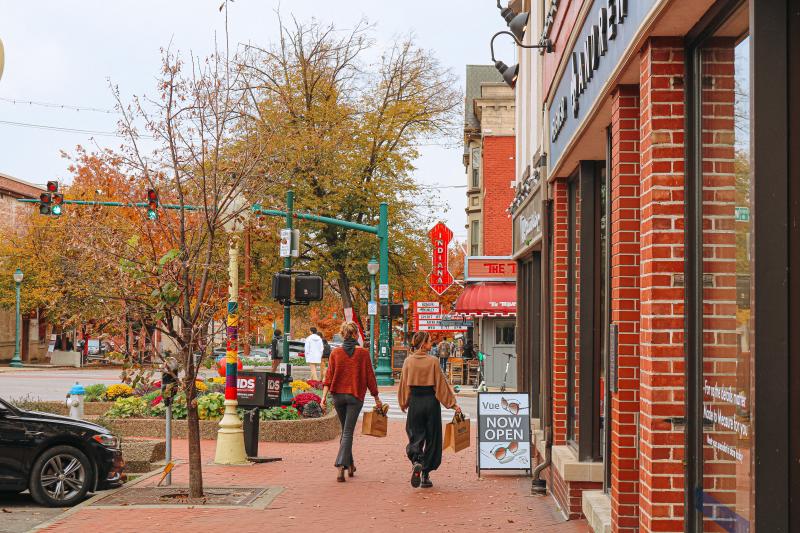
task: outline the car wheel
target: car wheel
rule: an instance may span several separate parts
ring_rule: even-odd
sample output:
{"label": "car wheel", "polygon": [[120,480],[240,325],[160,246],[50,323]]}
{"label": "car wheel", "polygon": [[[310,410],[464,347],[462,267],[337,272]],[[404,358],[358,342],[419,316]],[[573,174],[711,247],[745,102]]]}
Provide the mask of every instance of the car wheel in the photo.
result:
{"label": "car wheel", "polygon": [[31,475],[30,488],[31,495],[39,504],[51,507],[68,507],[76,504],[84,499],[90,487],[92,478],[91,463],[84,453],[78,449],[71,446],[61,445],[49,449],[40,455],[34,464]]}

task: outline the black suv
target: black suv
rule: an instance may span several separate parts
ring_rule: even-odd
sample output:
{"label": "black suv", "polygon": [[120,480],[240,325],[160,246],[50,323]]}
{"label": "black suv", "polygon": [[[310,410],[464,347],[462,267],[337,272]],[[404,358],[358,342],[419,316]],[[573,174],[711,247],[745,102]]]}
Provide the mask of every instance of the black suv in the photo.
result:
{"label": "black suv", "polygon": [[118,486],[124,481],[124,465],[119,439],[101,426],[85,421],[47,413],[22,410],[0,399],[0,492],[21,492],[28,488],[32,496],[38,503],[48,506],[72,506],[83,500],[87,493]]}

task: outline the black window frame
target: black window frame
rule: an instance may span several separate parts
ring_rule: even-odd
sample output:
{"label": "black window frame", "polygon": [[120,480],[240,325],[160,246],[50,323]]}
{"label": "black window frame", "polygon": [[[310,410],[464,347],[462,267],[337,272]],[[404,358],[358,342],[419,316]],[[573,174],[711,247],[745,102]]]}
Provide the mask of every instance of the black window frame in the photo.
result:
{"label": "black window frame", "polygon": [[[604,341],[602,322],[604,318],[600,314],[600,297],[599,284],[602,273],[600,247],[600,182],[607,161],[580,161],[577,171],[568,181],[568,295],[567,376],[568,380],[567,425],[568,443],[576,449],[579,461],[597,462],[602,460],[601,445],[601,424],[599,391]],[[581,349],[576,361],[575,354],[575,331],[574,314],[575,288],[574,255],[576,186],[579,182],[580,188],[580,256],[579,260],[580,280],[580,290],[578,338]],[[579,403],[578,421],[580,429],[577,442],[574,438],[574,409],[575,387],[574,381],[576,364],[580,372]]]}
{"label": "black window frame", "polygon": [[[800,332],[789,326],[800,318],[800,284],[793,269],[800,267],[800,229],[789,221],[800,219],[800,106],[789,97],[800,89],[800,0],[749,0],[751,122],[751,172],[758,178],[754,180],[755,286],[755,380],[754,403],[755,509],[753,520],[758,530],[780,533],[798,530],[800,524],[800,467],[795,457],[800,456],[800,425],[798,421],[800,394]],[[686,410],[687,416],[684,524],[687,531],[702,530],[702,514],[698,509],[703,484],[702,445],[703,398],[702,393],[703,333],[702,324],[702,228],[702,173],[700,113],[699,52],[703,44],[745,0],[718,0],[686,36],[685,148],[686,158],[685,192],[686,204],[685,244],[686,300]]]}

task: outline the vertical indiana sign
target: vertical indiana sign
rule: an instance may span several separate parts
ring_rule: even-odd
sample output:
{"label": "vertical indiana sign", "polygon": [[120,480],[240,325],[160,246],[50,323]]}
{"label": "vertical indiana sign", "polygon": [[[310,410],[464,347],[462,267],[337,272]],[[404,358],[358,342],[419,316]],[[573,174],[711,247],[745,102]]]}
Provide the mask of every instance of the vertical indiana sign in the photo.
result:
{"label": "vertical indiana sign", "polygon": [[432,247],[432,262],[433,268],[428,280],[428,282],[433,291],[441,296],[453,283],[453,278],[448,269],[448,253],[449,245],[453,237],[453,232],[444,224],[439,222],[430,230],[429,235],[431,239]]}

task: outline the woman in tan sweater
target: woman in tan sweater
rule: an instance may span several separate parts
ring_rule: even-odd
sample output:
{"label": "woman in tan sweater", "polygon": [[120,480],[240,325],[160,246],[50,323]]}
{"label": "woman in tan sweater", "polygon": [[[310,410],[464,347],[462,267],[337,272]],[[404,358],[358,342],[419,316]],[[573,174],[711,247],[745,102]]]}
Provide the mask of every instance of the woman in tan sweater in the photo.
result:
{"label": "woman in tan sweater", "polygon": [[442,372],[438,359],[428,354],[432,344],[430,336],[427,332],[416,332],[412,338],[411,345],[413,352],[406,358],[402,369],[398,393],[399,406],[405,413],[408,409],[406,429],[409,440],[406,451],[412,465],[411,485],[415,488],[419,487],[428,488],[434,486],[430,480],[430,472],[437,469],[441,464],[442,450],[442,434],[441,405],[461,412],[454,393]]}

